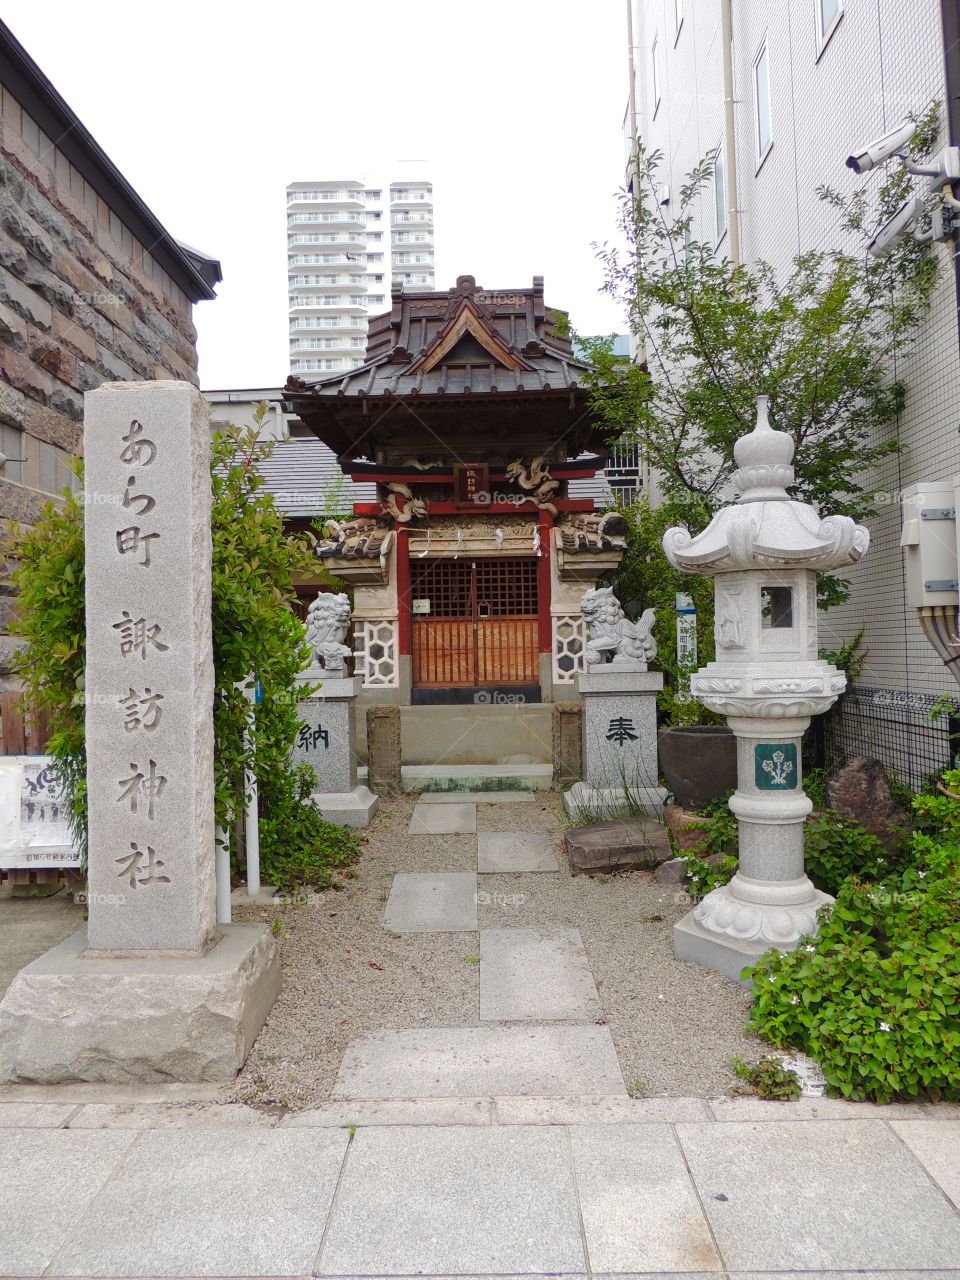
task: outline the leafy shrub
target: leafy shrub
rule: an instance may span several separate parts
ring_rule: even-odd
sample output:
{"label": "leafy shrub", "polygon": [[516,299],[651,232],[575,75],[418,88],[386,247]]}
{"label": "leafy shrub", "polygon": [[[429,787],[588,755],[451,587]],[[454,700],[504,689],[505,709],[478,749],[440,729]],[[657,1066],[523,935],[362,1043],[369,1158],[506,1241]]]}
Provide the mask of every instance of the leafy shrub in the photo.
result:
{"label": "leafy shrub", "polygon": [[729,883],[738,868],[738,857],[733,853],[722,858],[717,864],[713,865],[695,853],[686,855],[686,866],[687,888],[691,895],[698,898],[705,896],[713,889]]}
{"label": "leafy shrub", "polygon": [[810,816],[805,825],[805,862],[807,873],[819,889],[835,896],[845,879],[855,875],[865,881],[882,880],[894,872],[902,862],[902,858],[890,853],[876,836],[867,831],[858,823],[828,810]]}
{"label": "leafy shrub", "polygon": [[[792,952],[770,952],[748,973],[753,979],[752,1028],[776,1046],[796,1046],[817,1059],[830,1086],[848,1098],[886,1102],[898,1097],[960,1100],[960,842],[960,801],[944,796],[948,803],[941,840],[919,831],[912,836],[910,866],[874,885],[853,877],[842,883],[834,907],[821,910],[819,934]],[[925,812],[918,797],[914,811]]]}
{"label": "leafy shrub", "polygon": [[333,881],[332,870],[355,862],[360,857],[361,837],[355,829],[336,825],[323,819],[309,798],[316,784],[314,771],[304,764],[287,775],[292,785],[274,792],[268,815],[259,822],[262,880],[288,893],[310,887],[321,889],[329,887]]}
{"label": "leafy shrub", "polygon": [[748,1064],[740,1057],[733,1058],[732,1063],[736,1076],[749,1084],[756,1095],[764,1099],[773,1100],[797,1100],[801,1094],[800,1080],[794,1071],[786,1069],[777,1057],[770,1055],[756,1062]]}

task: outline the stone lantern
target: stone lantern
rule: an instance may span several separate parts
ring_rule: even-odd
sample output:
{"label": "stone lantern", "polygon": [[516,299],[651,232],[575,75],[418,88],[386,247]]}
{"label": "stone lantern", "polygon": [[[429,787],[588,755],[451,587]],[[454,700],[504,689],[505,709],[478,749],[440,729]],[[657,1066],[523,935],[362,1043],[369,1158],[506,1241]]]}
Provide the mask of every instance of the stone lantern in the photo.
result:
{"label": "stone lantern", "polygon": [[813,806],[801,787],[801,738],[813,715],[827,711],[845,688],[845,675],[818,657],[816,574],[857,563],[869,545],[869,532],[846,516],[820,517],[813,506],[792,499],[786,489],[794,480],[792,438],[769,425],[767,397],[757,397],[757,426],[735,445],[737,501],[721,509],[703,532],[694,537],[684,527],[669,528],[663,539],[665,554],[678,570],[714,577],[716,659],[691,677],[690,692],[707,707],[726,717],[738,743],[738,787],[728,803],[739,824],[739,869],[730,883],[711,892],[675,927],[675,954],[734,977],[770,948],[793,949],[801,937],[816,932],[818,908],[833,899],[815,889],[804,871],[804,822]]}

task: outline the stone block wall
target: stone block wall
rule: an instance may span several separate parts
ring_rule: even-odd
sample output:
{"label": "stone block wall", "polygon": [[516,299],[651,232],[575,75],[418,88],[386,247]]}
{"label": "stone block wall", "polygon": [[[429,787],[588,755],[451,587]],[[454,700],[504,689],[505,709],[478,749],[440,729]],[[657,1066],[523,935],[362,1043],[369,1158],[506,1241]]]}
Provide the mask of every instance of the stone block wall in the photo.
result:
{"label": "stone block wall", "polygon": [[[50,497],[64,488],[78,488],[67,464],[70,456],[81,452],[83,393],[107,380],[182,379],[197,385],[196,337],[190,299],[4,86],[0,111],[0,453],[0,517],[31,524]],[[13,641],[5,634],[11,605],[8,588],[0,584],[0,688],[7,687]]]}

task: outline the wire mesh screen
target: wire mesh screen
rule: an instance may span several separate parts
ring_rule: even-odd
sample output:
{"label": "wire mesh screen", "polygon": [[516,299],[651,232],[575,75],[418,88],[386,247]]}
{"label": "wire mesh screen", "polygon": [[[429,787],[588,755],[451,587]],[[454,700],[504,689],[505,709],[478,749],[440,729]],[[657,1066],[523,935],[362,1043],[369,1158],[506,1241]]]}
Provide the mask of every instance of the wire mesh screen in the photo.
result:
{"label": "wire mesh screen", "polygon": [[891,774],[913,789],[919,789],[929,777],[952,764],[960,741],[960,721],[945,715],[931,721],[929,714],[936,701],[934,695],[856,685],[843,698],[835,711],[823,718],[822,733],[823,764],[829,769],[836,768],[852,756],[863,755],[880,759]]}

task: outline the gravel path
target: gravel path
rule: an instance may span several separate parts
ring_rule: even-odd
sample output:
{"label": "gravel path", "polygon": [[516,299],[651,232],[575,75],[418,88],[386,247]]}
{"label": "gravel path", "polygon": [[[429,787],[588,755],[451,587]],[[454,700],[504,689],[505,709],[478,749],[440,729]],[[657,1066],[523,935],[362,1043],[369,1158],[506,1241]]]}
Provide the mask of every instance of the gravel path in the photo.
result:
{"label": "gravel path", "polygon": [[[302,1108],[328,1098],[345,1048],[363,1032],[383,1028],[477,1025],[479,1010],[478,934],[472,933],[391,936],[381,922],[394,872],[476,870],[476,838],[470,835],[411,836],[406,829],[417,797],[405,796],[386,804],[368,830],[364,855],[344,887],[280,909],[244,908],[236,911],[236,920],[280,920],[283,979],[282,993],[236,1084],[243,1099]],[[685,893],[641,873],[607,877],[570,877],[563,851],[559,852],[560,873],[481,876],[480,927],[579,927],[629,1091],[651,1096],[710,1096],[725,1093],[732,1083],[731,1055],[759,1056],[764,1046],[742,1032],[750,1002],[735,984],[672,956],[672,925],[690,906]],[[533,803],[478,806],[478,830],[548,831],[559,839],[566,824],[560,796],[542,792]]]}

